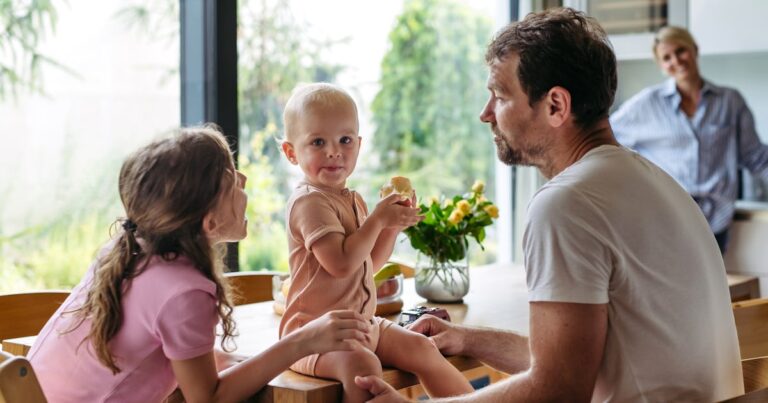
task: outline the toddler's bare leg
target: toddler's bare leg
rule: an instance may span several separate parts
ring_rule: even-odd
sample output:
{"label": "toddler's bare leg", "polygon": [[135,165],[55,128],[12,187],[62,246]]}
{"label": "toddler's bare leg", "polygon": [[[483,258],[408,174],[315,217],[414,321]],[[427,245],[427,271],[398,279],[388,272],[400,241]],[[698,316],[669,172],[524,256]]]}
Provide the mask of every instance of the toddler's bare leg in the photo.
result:
{"label": "toddler's bare leg", "polygon": [[343,403],[351,403],[364,402],[372,397],[367,391],[356,386],[354,380],[355,376],[382,375],[382,369],[380,361],[372,351],[364,347],[350,351],[338,351],[321,354],[318,359],[315,368],[315,376],[339,380],[343,385],[344,394],[343,399]]}
{"label": "toddler's bare leg", "polygon": [[473,388],[462,374],[451,364],[445,359],[431,340],[425,336],[405,329],[397,325],[393,325],[381,334],[378,347],[376,353],[381,361],[382,365],[394,367],[415,374],[430,397],[441,397],[454,396],[472,392]]}

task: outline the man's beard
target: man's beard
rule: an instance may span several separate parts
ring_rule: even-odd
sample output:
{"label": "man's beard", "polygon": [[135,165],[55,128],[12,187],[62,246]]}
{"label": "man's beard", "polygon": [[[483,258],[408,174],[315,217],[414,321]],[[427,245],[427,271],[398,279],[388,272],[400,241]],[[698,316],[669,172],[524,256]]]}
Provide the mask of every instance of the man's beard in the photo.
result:
{"label": "man's beard", "polygon": [[522,153],[519,150],[511,148],[496,126],[492,124],[491,129],[495,136],[494,141],[496,145],[498,159],[503,163],[507,165],[531,165],[525,161]]}

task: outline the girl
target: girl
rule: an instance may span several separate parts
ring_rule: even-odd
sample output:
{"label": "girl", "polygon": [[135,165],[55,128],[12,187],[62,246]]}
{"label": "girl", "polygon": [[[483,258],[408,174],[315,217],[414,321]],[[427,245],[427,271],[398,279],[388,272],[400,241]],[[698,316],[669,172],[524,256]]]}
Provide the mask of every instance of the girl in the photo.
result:
{"label": "girl", "polygon": [[120,172],[119,189],[127,217],[117,238],[107,244],[80,283],[42,330],[28,356],[50,402],[87,401],[151,402],[163,400],[178,384],[187,402],[240,401],[252,395],[295,361],[307,355],[353,348],[354,340],[365,340],[368,327],[360,315],[350,311],[334,311],[319,318],[259,355],[218,373],[213,350],[216,324],[220,321],[223,332],[222,349],[236,331],[227,285],[222,274],[220,245],[243,239],[246,234],[244,175],[237,171],[226,141],[220,132],[210,128],[183,129],[176,137],[155,142],[138,150],[125,161]]}

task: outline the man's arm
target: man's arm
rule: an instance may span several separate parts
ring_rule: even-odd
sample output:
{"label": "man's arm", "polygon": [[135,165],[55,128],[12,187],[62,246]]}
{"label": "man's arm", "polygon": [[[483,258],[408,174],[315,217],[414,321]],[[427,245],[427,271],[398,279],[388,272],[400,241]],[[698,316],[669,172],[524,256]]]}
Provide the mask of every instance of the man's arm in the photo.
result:
{"label": "man's arm", "polygon": [[498,370],[511,374],[525,370],[529,367],[530,355],[528,338],[513,332],[491,328],[471,327],[463,326],[450,323],[431,315],[425,315],[408,327],[411,330],[429,336],[435,343],[439,350],[446,355],[461,355],[473,357]]}
{"label": "man's arm", "polygon": [[[440,402],[502,402],[517,401],[534,402],[557,401],[590,401],[599,369],[603,356],[607,330],[607,305],[545,302],[531,302],[530,363],[528,368],[504,380],[474,393],[456,397],[436,400]],[[478,336],[491,336],[493,333],[469,332],[456,338],[457,333],[449,331],[442,340],[438,341],[440,333],[432,337],[438,345],[442,343],[450,348],[464,344],[461,352],[482,360],[494,354],[506,357],[500,360],[513,370],[515,358],[509,356],[515,352],[500,350],[506,343],[486,337],[473,339]],[[366,377],[357,384],[384,398],[375,402],[400,401],[377,379]],[[512,334],[497,333],[498,337],[508,338]],[[509,346],[515,347],[515,342],[507,342]],[[521,337],[515,335],[512,340]]]}
{"label": "man's arm", "polygon": [[529,342],[528,338],[513,332],[486,328],[470,328],[466,336],[473,342],[466,346],[462,355],[473,357],[498,370],[510,374],[514,374],[526,370],[530,365],[530,355]]}

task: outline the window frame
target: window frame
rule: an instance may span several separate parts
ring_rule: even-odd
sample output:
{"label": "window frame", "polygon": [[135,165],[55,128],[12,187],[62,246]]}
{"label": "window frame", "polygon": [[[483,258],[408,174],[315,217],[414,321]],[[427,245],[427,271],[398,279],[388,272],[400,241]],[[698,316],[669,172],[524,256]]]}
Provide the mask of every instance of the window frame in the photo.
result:
{"label": "window frame", "polygon": [[[237,90],[237,1],[195,0],[180,0],[180,50],[181,126],[189,126],[209,122],[219,125],[226,137],[237,164],[239,137]],[[238,243],[228,243],[227,248],[226,265],[230,271],[239,271],[238,254]]]}

